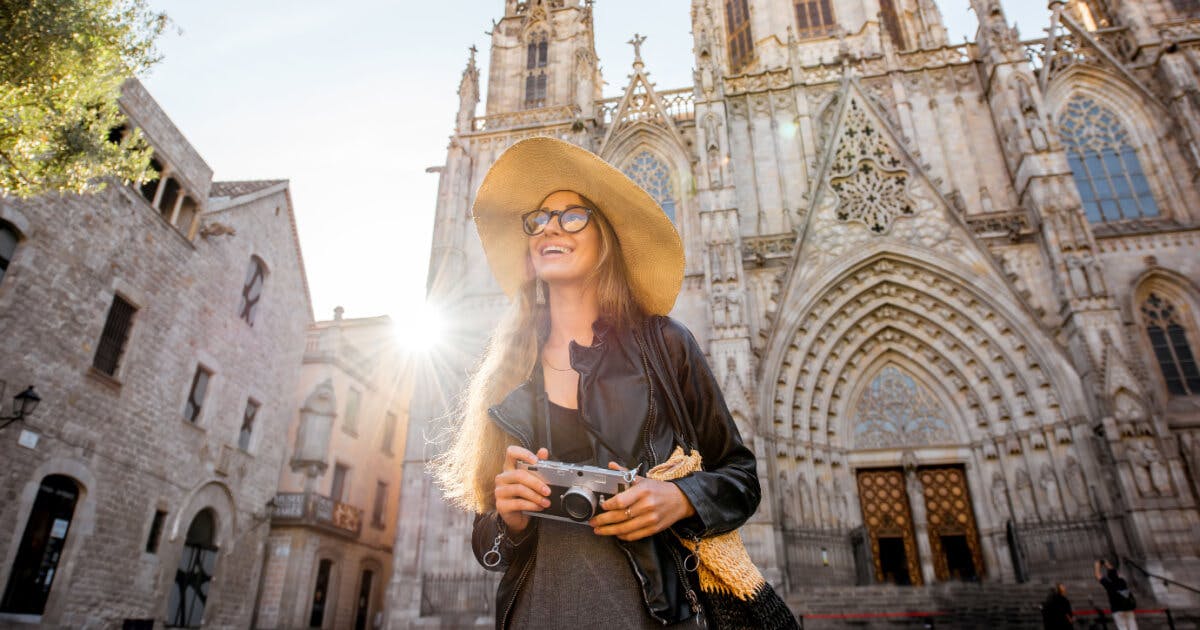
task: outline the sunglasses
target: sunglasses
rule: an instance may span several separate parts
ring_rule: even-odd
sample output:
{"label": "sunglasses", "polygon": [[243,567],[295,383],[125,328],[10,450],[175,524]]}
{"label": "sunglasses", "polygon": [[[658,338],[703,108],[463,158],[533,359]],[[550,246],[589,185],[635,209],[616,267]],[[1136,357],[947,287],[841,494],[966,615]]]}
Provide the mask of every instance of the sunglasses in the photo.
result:
{"label": "sunglasses", "polygon": [[550,221],[557,217],[561,229],[568,233],[578,233],[588,225],[592,211],[588,208],[580,206],[570,206],[562,210],[552,211],[544,209],[535,210],[522,215],[522,226],[525,233],[530,236],[535,236],[544,232]]}

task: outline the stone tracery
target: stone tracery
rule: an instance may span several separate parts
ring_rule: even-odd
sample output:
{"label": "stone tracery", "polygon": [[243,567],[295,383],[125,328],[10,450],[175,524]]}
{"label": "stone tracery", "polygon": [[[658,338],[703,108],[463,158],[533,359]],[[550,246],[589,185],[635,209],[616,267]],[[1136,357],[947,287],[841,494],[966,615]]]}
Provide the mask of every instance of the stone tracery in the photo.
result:
{"label": "stone tracery", "polygon": [[[842,282],[812,301],[814,311],[800,322],[784,356],[774,398],[776,432],[800,440],[815,439],[841,445],[836,428],[840,416],[847,414],[847,388],[859,381],[855,374],[892,349],[926,364],[951,386],[950,392],[958,398],[962,412],[984,431],[990,423],[999,432],[1012,420],[1019,430],[1036,421],[1032,413],[1037,406],[1050,412],[1041,422],[1061,421],[1058,399],[1042,367],[1046,362],[998,315],[963,287],[936,274],[905,262],[883,259],[847,274]],[[833,315],[822,320],[815,312]]]}

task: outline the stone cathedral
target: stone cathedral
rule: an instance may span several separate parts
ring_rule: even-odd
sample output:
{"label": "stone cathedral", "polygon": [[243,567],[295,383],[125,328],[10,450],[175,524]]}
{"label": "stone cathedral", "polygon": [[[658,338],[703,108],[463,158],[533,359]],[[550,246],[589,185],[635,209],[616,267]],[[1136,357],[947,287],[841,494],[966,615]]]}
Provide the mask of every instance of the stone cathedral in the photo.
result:
{"label": "stone cathedral", "polygon": [[493,160],[516,140],[544,134],[578,143],[622,169],[654,196],[678,227],[688,255],[684,286],[674,311],[704,345],[744,438],[757,454],[764,495],[759,511],[741,531],[754,559],[797,611],[812,609],[814,593],[892,582],[918,591],[939,583],[1048,584],[1057,579],[1090,582],[1095,558],[1116,558],[1144,601],[1196,608],[1200,598],[1148,574],[1195,586],[1200,580],[1200,254],[1200,2],[1193,0],[1050,0],[1047,21],[1023,40],[997,0],[971,0],[980,25],[974,42],[951,43],[935,0],[691,0],[695,71],[692,85],[658,86],[634,36],[635,61],[620,96],[603,98],[590,0],[507,0],[491,27],[492,47],[483,108],[474,50],[461,78],[457,120],[440,177],[429,281],[430,299],[446,309],[459,335],[420,384],[410,426],[388,617],[390,627],[488,625],[497,576],[482,571],[469,552],[470,516],[447,508],[421,468],[437,447],[434,436],[507,301],[489,274],[470,216],[474,192]]}

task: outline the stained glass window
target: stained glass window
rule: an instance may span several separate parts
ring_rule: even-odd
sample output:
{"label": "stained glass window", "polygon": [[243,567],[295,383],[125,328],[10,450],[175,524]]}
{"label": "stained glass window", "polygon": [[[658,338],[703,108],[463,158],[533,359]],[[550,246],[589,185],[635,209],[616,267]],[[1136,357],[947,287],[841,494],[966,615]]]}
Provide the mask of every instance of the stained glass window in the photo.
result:
{"label": "stained glass window", "polygon": [[1093,223],[1159,216],[1159,211],[1129,134],[1115,113],[1089,97],[1077,96],[1069,102],[1058,120],[1063,141],[1067,147],[1069,164],[1082,199],[1087,219]]}
{"label": "stained glass window", "polygon": [[1200,394],[1200,374],[1183,323],[1186,319],[1176,306],[1157,293],[1151,293],[1141,306],[1141,310],[1153,351],[1170,394],[1175,395],[1191,395]]}
{"label": "stained glass window", "polygon": [[624,171],[631,179],[649,193],[660,205],[667,216],[673,221],[675,220],[676,202],[670,170],[664,163],[648,151],[642,151],[633,158]]}
{"label": "stained glass window", "polygon": [[954,442],[954,433],[938,400],[910,375],[893,365],[888,365],[881,370],[869,384],[856,405],[852,438],[856,447],[865,448],[906,445],[922,445]]}

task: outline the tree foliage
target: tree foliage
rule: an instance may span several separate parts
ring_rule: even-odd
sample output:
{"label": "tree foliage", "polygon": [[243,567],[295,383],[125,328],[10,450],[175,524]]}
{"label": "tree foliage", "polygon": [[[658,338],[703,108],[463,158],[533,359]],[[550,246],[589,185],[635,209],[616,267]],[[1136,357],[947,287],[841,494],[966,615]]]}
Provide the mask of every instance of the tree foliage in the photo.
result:
{"label": "tree foliage", "polygon": [[123,82],[159,61],[154,43],[167,24],[166,16],[149,11],[145,0],[0,0],[0,195],[28,197],[52,191],[84,193],[103,189],[105,178],[114,177],[128,182],[155,178],[149,164],[151,150],[138,130],[116,133],[126,122],[117,104]]}

